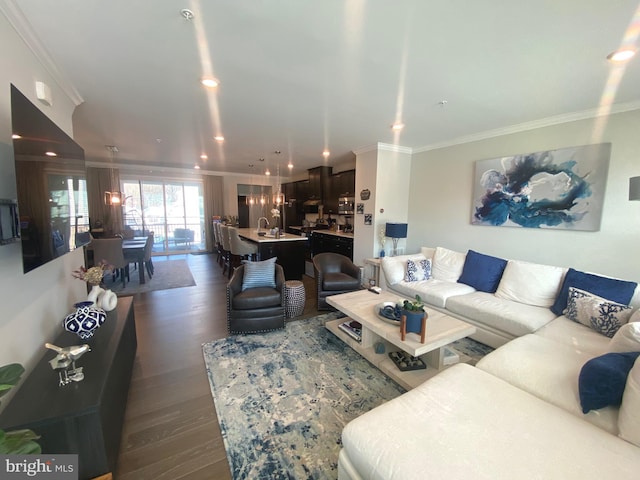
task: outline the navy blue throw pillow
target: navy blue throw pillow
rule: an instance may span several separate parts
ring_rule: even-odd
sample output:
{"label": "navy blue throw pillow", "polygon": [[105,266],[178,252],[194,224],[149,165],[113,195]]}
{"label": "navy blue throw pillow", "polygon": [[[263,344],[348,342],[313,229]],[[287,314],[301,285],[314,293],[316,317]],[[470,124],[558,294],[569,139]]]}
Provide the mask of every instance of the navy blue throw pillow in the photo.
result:
{"label": "navy blue throw pillow", "polygon": [[628,375],[640,352],[627,352],[623,353],[608,353],[590,360],[583,366],[579,375],[579,395],[583,413],[609,406],[619,406],[622,401]]}
{"label": "navy blue throw pillow", "polygon": [[466,257],[462,273],[457,283],[464,283],[474,288],[479,291],[490,293],[494,293],[497,289],[504,270],[507,264],[506,260],[469,250]]}
{"label": "navy blue throw pillow", "polygon": [[563,314],[563,310],[567,307],[569,288],[574,287],[588,292],[614,302],[624,305],[629,305],[638,283],[611,278],[608,278],[575,270],[570,268],[566,274],[560,291],[554,303],[551,308],[552,312],[559,316]]}

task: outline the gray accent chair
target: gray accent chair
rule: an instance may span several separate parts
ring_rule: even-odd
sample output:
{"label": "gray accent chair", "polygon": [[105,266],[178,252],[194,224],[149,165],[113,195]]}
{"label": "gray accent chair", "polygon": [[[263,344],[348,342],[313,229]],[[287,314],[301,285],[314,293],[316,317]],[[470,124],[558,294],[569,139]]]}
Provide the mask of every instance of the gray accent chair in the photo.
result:
{"label": "gray accent chair", "polygon": [[317,310],[335,310],[332,306],[327,303],[326,298],[331,295],[346,293],[357,290],[362,288],[363,269],[355,264],[347,257],[340,254],[327,252],[314,255],[313,259],[314,273],[317,289]]}
{"label": "gray accent chair", "polygon": [[242,265],[235,269],[232,277],[227,286],[227,324],[229,334],[254,333],[260,333],[285,328],[285,309],[284,288],[285,278],[283,268],[275,263],[275,288],[267,287],[260,287],[252,288],[242,291],[243,278],[246,265]]}

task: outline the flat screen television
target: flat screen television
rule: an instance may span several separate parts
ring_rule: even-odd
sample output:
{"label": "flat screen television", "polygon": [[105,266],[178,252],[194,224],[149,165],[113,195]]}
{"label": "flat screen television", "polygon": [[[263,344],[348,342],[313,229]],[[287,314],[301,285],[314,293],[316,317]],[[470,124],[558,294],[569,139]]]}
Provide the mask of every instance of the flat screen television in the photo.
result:
{"label": "flat screen television", "polygon": [[14,86],[11,85],[12,134],[14,151],[17,191],[17,202],[24,271],[25,273],[90,242],[84,150]]}

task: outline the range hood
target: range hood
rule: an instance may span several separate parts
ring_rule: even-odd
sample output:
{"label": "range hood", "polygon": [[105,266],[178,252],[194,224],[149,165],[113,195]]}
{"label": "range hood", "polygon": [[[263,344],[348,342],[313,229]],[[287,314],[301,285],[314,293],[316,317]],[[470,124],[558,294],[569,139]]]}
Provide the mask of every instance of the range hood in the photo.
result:
{"label": "range hood", "polygon": [[322,202],[320,199],[310,199],[303,202],[304,207],[305,206],[317,206],[323,203]]}

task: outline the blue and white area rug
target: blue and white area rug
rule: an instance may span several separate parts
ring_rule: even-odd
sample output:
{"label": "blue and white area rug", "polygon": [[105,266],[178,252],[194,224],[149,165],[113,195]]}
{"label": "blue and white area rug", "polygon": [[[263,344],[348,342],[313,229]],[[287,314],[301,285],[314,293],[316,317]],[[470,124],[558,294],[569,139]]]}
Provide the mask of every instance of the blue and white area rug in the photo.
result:
{"label": "blue and white area rug", "polygon": [[286,324],[286,329],[265,334],[239,335],[202,345],[206,367],[233,479],[337,479],[337,463],[343,427],[351,420],[381,404],[404,393],[404,389],[396,384],[324,328],[324,321],[340,317],[338,312]]}

